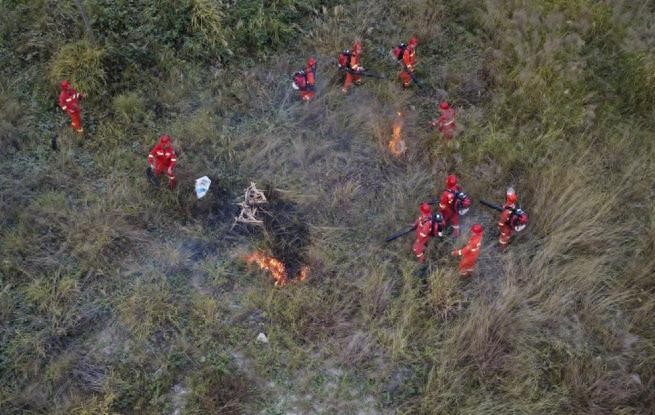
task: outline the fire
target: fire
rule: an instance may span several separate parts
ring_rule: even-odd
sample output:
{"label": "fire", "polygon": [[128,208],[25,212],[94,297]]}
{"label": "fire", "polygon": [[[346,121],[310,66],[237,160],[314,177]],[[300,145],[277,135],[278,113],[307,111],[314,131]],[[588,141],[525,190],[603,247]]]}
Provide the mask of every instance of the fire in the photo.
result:
{"label": "fire", "polygon": [[261,268],[270,272],[274,280],[276,286],[282,286],[286,284],[288,279],[287,276],[286,268],[281,261],[273,257],[265,255],[259,252],[255,252],[245,257],[247,263],[257,263]]}
{"label": "fire", "polygon": [[[245,261],[248,263],[256,263],[260,268],[270,272],[275,282],[275,286],[284,286],[289,282],[288,275],[285,265],[278,259],[260,252],[255,252],[245,257]],[[295,280],[298,281],[303,281],[307,279],[310,272],[310,268],[304,264],[301,268]]]}
{"label": "fire", "polygon": [[297,277],[298,282],[299,281],[303,281],[307,279],[309,277],[310,269],[308,266],[304,265],[305,266],[302,266]]}
{"label": "fire", "polygon": [[392,137],[388,144],[390,152],[396,156],[399,156],[405,153],[406,149],[406,144],[402,137],[402,130],[404,122],[402,113],[398,112],[396,117],[392,125]]}

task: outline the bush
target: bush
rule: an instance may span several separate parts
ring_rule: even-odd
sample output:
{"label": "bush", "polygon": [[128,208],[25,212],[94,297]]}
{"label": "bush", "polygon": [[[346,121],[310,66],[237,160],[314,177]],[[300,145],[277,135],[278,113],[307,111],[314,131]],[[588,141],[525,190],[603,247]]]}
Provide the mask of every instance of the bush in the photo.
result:
{"label": "bush", "polygon": [[[225,14],[216,7],[214,1],[210,0],[191,0],[191,27],[194,32],[200,33],[208,44],[214,46],[220,44],[225,47],[229,47],[225,38],[227,29],[224,23]],[[219,0],[218,3],[221,8],[224,7],[223,2]]]}
{"label": "bush", "polygon": [[65,78],[79,91],[94,96],[98,96],[102,94],[105,88],[106,82],[106,74],[103,65],[103,59],[106,52],[102,49],[93,47],[87,40],[81,40],[73,43],[67,44],[60,48],[50,65],[50,80],[54,83],[58,83]]}

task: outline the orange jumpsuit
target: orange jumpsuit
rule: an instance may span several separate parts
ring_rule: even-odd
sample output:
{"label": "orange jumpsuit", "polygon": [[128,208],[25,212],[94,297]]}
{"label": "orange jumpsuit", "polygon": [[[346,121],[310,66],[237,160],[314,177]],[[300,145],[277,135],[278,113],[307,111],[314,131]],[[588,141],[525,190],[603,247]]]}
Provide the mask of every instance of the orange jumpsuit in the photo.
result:
{"label": "orange jumpsuit", "polygon": [[499,238],[499,242],[502,247],[506,247],[510,240],[513,233],[513,228],[511,223],[512,219],[512,209],[508,209],[516,207],[512,204],[507,204],[503,206],[503,207],[498,224],[499,231],[500,233]]}
{"label": "orange jumpsuit", "polygon": [[516,208],[517,196],[515,190],[511,187],[507,189],[506,196],[506,200],[501,212],[498,224],[499,232],[499,242],[502,248],[506,248],[514,231],[520,232],[528,224],[528,214],[519,208]]}
{"label": "orange jumpsuit", "polygon": [[442,194],[439,201],[439,210],[447,226],[452,226],[454,236],[459,236],[460,232],[459,219],[459,213],[456,204],[456,197],[454,192],[459,192],[460,190],[459,186],[455,186],[452,188],[446,189]]}
{"label": "orange jumpsuit", "polygon": [[440,109],[441,114],[437,120],[432,124],[437,126],[438,130],[443,136],[445,138],[451,140],[454,136],[456,128],[455,115],[455,111],[452,107],[447,109]]}
{"label": "orange jumpsuit", "polygon": [[416,226],[416,238],[412,248],[413,252],[419,261],[419,262],[423,263],[425,259],[424,251],[427,244],[433,231],[433,226],[432,217],[431,213],[425,214],[423,212],[415,224]]}
{"label": "orange jumpsuit", "polygon": [[315,96],[315,87],[316,67],[317,63],[314,58],[309,58],[305,70],[299,73],[303,74],[299,87],[300,91],[300,97],[304,102],[308,102],[312,100]]}
{"label": "orange jumpsuit", "polygon": [[313,70],[306,71],[306,89],[301,91],[300,94],[303,101],[307,102],[314,98],[315,94],[314,88],[315,82],[315,76]]}
{"label": "orange jumpsuit", "polygon": [[79,101],[81,95],[72,86],[68,85],[67,87],[62,86],[62,89],[59,98],[59,105],[62,110],[68,113],[71,120],[71,125],[74,130],[79,133],[83,132],[81,116],[81,109]]}
{"label": "orange jumpsuit", "polygon": [[364,69],[360,66],[360,58],[362,51],[361,43],[357,42],[353,46],[352,51],[344,51],[339,58],[339,66],[346,70],[344,82],[342,89],[342,92],[348,92],[354,82],[358,86],[361,82],[361,76],[350,72],[356,71],[360,71]]}
{"label": "orange jumpsuit", "polygon": [[460,276],[465,277],[470,276],[477,262],[480,253],[483,234],[482,232],[478,233],[473,233],[466,245],[453,253],[457,256],[461,256],[459,267]]}
{"label": "orange jumpsuit", "polygon": [[402,57],[402,61],[405,66],[399,75],[403,83],[403,87],[410,87],[412,80],[412,78],[409,71],[413,72],[415,64],[416,65],[415,49],[410,43],[405,49]]}
{"label": "orange jumpsuit", "polygon": [[160,141],[150,150],[148,157],[148,163],[152,168],[156,177],[163,173],[169,178],[169,187],[173,190],[176,186],[176,178],[173,172],[176,165],[176,154],[170,142],[170,138],[160,138]]}

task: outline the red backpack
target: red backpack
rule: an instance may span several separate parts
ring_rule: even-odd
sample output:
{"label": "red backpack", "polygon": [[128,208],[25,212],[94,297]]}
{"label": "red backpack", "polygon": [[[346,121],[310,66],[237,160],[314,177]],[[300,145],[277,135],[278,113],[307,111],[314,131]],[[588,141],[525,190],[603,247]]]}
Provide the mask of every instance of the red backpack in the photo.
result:
{"label": "red backpack", "polygon": [[297,87],[301,90],[305,90],[307,85],[306,79],[306,75],[304,71],[300,71],[295,73],[293,77],[293,81]]}
{"label": "red backpack", "polygon": [[348,50],[344,50],[346,51],[341,52],[338,59],[338,64],[339,68],[350,68],[351,54],[352,53]]}
{"label": "red backpack", "polygon": [[399,45],[392,50],[392,55],[396,57],[398,60],[402,60],[403,58],[404,52],[407,46],[406,44],[402,43],[399,44]]}

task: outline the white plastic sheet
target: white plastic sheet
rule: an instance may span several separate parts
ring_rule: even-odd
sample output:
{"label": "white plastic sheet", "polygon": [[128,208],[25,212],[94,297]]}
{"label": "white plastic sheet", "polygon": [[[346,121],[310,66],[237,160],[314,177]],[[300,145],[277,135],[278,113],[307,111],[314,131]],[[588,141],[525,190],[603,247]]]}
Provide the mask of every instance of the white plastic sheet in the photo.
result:
{"label": "white plastic sheet", "polygon": [[205,196],[207,193],[209,189],[211,182],[211,181],[207,176],[203,176],[195,181],[195,189],[198,200],[199,199]]}

